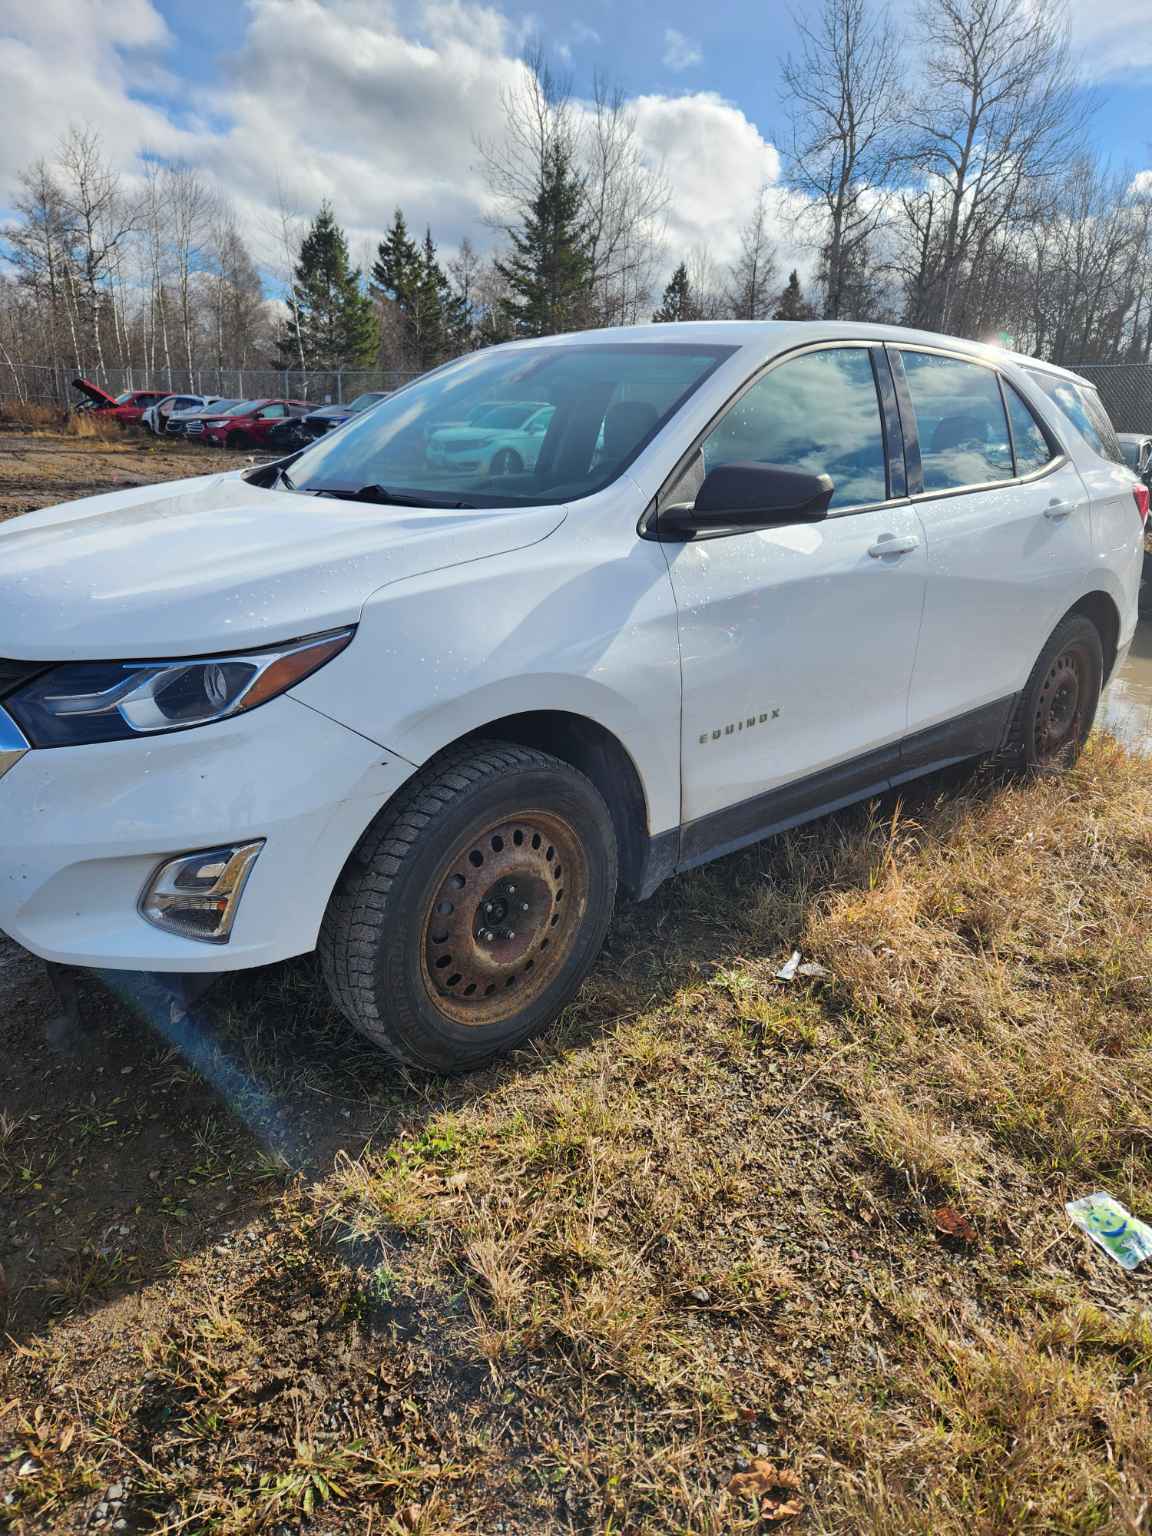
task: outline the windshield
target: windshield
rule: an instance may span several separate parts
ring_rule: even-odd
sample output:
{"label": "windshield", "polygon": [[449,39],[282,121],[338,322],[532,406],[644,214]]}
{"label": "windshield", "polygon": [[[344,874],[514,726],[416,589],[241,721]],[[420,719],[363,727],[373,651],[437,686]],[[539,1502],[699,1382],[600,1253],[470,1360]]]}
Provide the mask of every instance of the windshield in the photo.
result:
{"label": "windshield", "polygon": [[378,407],[307,449],[291,467],[292,489],[353,495],[370,486],[402,495],[462,498],[474,506],[546,505],[584,497],[614,480],[683,403],[735,348],[687,343],[575,343],[499,348],[463,357],[387,397]]}
{"label": "windshield", "polygon": [[212,407],[213,413],[231,416],[245,414],[255,411],[267,402],[261,400],[240,401],[226,410],[221,407]]}
{"label": "windshield", "polygon": [[115,397],[114,403],[118,405],[126,404],[133,399],[135,391],[126,391]]}
{"label": "windshield", "polygon": [[386,398],[387,392],[371,392],[362,394],[354,399],[347,408],[353,413],[357,413],[369,407],[380,400]]}

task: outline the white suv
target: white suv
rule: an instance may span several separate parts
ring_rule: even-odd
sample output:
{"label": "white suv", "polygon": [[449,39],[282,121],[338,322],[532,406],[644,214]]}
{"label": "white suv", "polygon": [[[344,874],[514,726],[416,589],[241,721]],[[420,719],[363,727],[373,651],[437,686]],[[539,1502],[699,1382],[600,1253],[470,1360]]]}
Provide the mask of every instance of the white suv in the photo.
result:
{"label": "white suv", "polygon": [[[433,1069],[464,1069],[522,1041],[553,1019],[595,961],[619,890],[644,898],[667,876],[961,758],[994,752],[1021,767],[1072,760],[1091,727],[1101,688],[1133,638],[1148,493],[1133,477],[1093,388],[1072,374],[1019,356],[925,333],[866,325],[706,323],[640,327],[519,343],[471,354],[403,388],[361,419],[277,465],[105,495],[25,516],[0,528],[0,929],[41,957],[70,965],[188,973],[242,969],[318,949],[335,999],[351,1021],[399,1060]],[[439,428],[509,398],[554,406],[533,465],[519,473],[461,475],[427,451]]]}

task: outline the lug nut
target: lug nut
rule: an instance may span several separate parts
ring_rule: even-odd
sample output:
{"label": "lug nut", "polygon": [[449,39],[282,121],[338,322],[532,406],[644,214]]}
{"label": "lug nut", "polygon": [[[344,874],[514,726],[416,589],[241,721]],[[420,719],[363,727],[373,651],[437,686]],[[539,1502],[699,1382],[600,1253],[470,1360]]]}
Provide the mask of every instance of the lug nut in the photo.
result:
{"label": "lug nut", "polygon": [[510,895],[514,895],[516,891],[516,887],[512,884],[509,884],[507,888],[507,893]]}
{"label": "lug nut", "polygon": [[529,903],[521,903],[521,909],[526,912],[529,910]]}
{"label": "lug nut", "polygon": [[484,940],[491,943],[495,938],[495,934],[491,931],[485,931],[483,935]]}
{"label": "lug nut", "polygon": [[505,938],[509,940],[515,939],[516,936],[514,931],[508,929],[505,934]]}

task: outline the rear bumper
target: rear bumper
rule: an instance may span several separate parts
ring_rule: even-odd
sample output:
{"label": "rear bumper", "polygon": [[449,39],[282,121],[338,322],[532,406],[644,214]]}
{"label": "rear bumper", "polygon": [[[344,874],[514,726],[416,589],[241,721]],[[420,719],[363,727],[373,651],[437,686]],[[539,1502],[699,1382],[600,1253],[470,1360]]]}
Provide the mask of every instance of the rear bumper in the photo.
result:
{"label": "rear bumper", "polygon": [[[0,930],[45,960],[76,966],[186,972],[237,970],[268,963],[313,949],[330,894],[348,856],[379,809],[413,771],[409,764],[288,696],[228,722],[153,738],[25,753],[0,780]],[[245,888],[229,943],[213,945],[162,931],[145,920],[137,909],[142,891],[160,862],[176,854],[260,839],[266,840]]]}

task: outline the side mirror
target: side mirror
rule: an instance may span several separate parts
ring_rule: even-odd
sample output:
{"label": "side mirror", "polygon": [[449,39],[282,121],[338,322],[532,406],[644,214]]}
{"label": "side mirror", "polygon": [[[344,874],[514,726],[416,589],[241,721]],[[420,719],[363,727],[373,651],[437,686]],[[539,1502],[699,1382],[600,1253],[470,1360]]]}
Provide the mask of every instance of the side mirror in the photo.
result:
{"label": "side mirror", "polygon": [[691,506],[661,508],[660,529],[674,533],[721,528],[760,528],[825,520],[835,486],[828,474],[815,474],[778,465],[748,461],[739,461],[718,466],[706,475]]}

